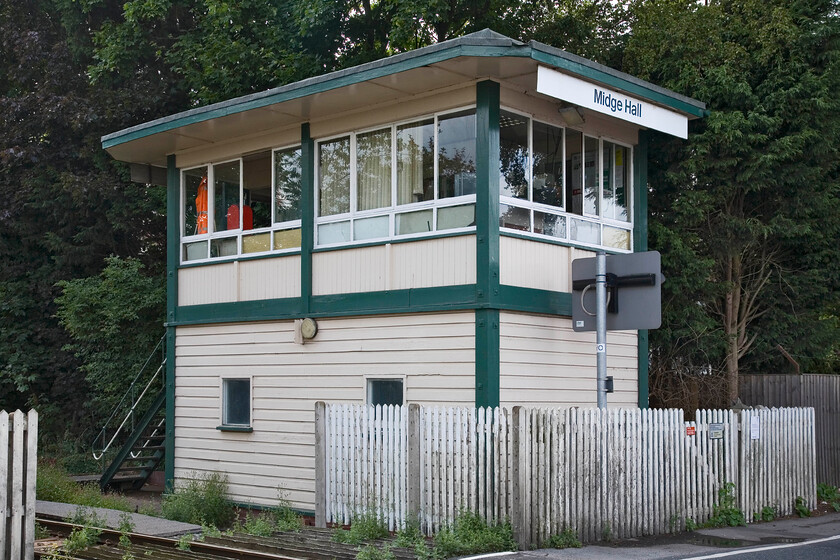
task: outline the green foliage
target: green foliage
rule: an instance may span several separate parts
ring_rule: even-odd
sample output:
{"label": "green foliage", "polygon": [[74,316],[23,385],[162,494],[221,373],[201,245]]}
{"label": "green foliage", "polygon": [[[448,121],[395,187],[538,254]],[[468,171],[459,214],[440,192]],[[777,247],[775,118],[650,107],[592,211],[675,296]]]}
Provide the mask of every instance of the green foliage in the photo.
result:
{"label": "green foliage", "polygon": [[825,502],[832,502],[840,499],[840,493],[837,487],[833,485],[825,483],[819,483],[817,486],[817,495],[819,500]]}
{"label": "green foliage", "polygon": [[180,536],[178,540],[176,541],[175,548],[181,551],[191,551],[191,544],[193,541],[193,535],[189,534],[185,534]]}
{"label": "green foliage", "polygon": [[76,528],[72,530],[69,536],[65,541],[63,547],[64,551],[69,554],[74,554],[98,543],[101,530],[91,527]]}
{"label": "green foliage", "polygon": [[452,526],[443,529],[435,536],[433,554],[435,558],[446,558],[463,555],[517,550],[518,546],[513,537],[512,529],[509,522],[499,525],[491,526],[478,514],[470,512],[462,512],[458,516]]}
{"label": "green foliage", "polygon": [[42,461],[38,466],[36,484],[36,495],[39,500],[53,501],[90,507],[99,507],[124,511],[133,511],[131,504],[123,496],[112,494],[103,494],[95,483],[85,484],[79,484],[73,481],[65,471],[59,467]]}
{"label": "green foliage", "polygon": [[414,548],[419,545],[426,543],[426,540],[420,529],[419,523],[415,520],[408,521],[405,527],[397,531],[395,535],[394,546],[402,548]]}
{"label": "green foliage", "polygon": [[686,531],[692,532],[696,530],[698,528],[698,524],[692,519],[690,518],[686,518],[685,521],[685,525]]}
{"label": "green foliage", "polygon": [[210,473],[203,475],[195,475],[187,481],[186,485],[177,489],[172,493],[163,494],[161,512],[162,516],[168,519],[201,525],[212,525],[218,527],[226,527],[234,520],[234,510],[227,499],[227,476],[219,473]]}
{"label": "green foliage", "polygon": [[764,506],[760,512],[754,513],[754,521],[763,521],[767,522],[775,520],[778,516],[776,508],[769,506]]}
{"label": "green foliage", "polygon": [[267,537],[272,535],[276,529],[276,519],[271,512],[253,514],[248,512],[244,523],[242,527],[243,532],[254,536]]}
{"label": "green foliage", "polygon": [[50,533],[48,529],[39,523],[36,522],[35,527],[35,540],[45,539],[49,537]]}
{"label": "green foliage", "polygon": [[395,556],[390,547],[386,545],[378,548],[376,545],[369,544],[360,549],[356,556],[356,560],[394,560]]}
{"label": "green foliage", "polygon": [[567,527],[561,533],[551,536],[545,544],[546,547],[551,548],[563,549],[566,548],[581,548],[582,544],[578,538],[573,528]]}
{"label": "green foliage", "polygon": [[387,537],[389,533],[385,524],[375,512],[366,512],[352,517],[349,531],[338,528],[333,532],[332,539],[335,542],[358,545],[366,541],[370,541]]}
{"label": "green foliage", "polygon": [[809,517],[811,516],[811,511],[807,505],[806,501],[799,495],[795,500],[794,508],[800,518]]}
{"label": "green foliage", "polygon": [[275,527],[279,531],[300,531],[302,526],[302,516],[293,510],[287,499],[280,497],[278,506],[272,509]]}
{"label": "green foliage", "polygon": [[706,527],[716,527],[739,526],[746,525],[746,520],[743,512],[736,507],[735,488],[734,483],[726,482],[718,491],[718,502],[713,508],[713,512],[711,517],[705,524]]}

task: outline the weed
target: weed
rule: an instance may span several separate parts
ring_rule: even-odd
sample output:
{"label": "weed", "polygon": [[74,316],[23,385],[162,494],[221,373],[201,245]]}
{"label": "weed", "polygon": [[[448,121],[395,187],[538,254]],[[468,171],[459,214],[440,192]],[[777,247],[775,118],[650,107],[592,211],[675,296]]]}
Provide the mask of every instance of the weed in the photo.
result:
{"label": "weed", "polygon": [[832,502],[840,500],[840,492],[836,486],[830,484],[824,483],[819,483],[817,486],[817,495],[819,500],[825,502]]}
{"label": "weed", "polygon": [[452,526],[441,531],[435,536],[433,555],[437,558],[446,558],[471,554],[507,551],[514,551],[519,547],[513,537],[513,533],[509,521],[499,525],[491,526],[478,514],[470,512],[462,512],[456,519]]}
{"label": "weed", "polygon": [[381,548],[379,548],[374,545],[369,544],[360,549],[356,556],[356,560],[395,560],[395,556],[391,549],[391,547],[386,545]]}
{"label": "weed", "polygon": [[811,516],[811,512],[807,505],[805,501],[801,496],[797,496],[795,500],[794,508],[800,517],[802,518]]}
{"label": "weed", "polygon": [[202,524],[202,536],[207,537],[219,538],[223,536],[223,532],[216,527],[212,525]]}
{"label": "weed", "polygon": [[182,551],[190,551],[193,538],[192,534],[185,534],[180,537],[176,543],[175,548]]}
{"label": "weed", "polygon": [[746,525],[746,520],[743,512],[736,507],[735,490],[735,486],[732,482],[727,482],[718,490],[718,503],[714,506],[712,516],[705,525],[708,527],[716,527],[737,526]]}
{"label": "weed", "polygon": [[283,497],[282,493],[278,500],[278,505],[273,511],[275,525],[277,531],[300,531],[302,524],[302,520],[300,515],[292,509],[290,502]]}
{"label": "weed", "polygon": [[698,524],[691,518],[686,518],[685,521],[685,527],[686,531],[692,532],[696,530],[698,528]]}
{"label": "weed", "polygon": [[233,521],[234,511],[227,499],[227,477],[219,473],[211,473],[203,476],[196,475],[188,481],[186,485],[172,493],[164,494],[160,513],[167,519],[202,525],[214,525],[218,527],[226,527]]}
{"label": "weed", "polygon": [[765,506],[758,512],[754,513],[754,521],[763,521],[767,522],[772,521],[776,519],[778,515],[776,508],[769,506]]}
{"label": "weed", "polygon": [[371,541],[388,536],[388,531],[383,521],[375,513],[367,512],[356,516],[351,519],[350,529],[347,532],[339,528],[334,531],[332,537],[333,541],[342,543],[358,545],[366,541]]}
{"label": "weed", "polygon": [[98,543],[99,537],[101,533],[101,529],[93,527],[86,526],[79,528],[73,529],[63,545],[64,552],[70,554],[74,554]]}
{"label": "weed", "polygon": [[131,505],[124,497],[113,494],[102,494],[97,484],[78,484],[71,479],[65,470],[55,465],[42,461],[38,466],[36,482],[36,493],[37,499],[78,505],[90,507],[101,507],[124,511],[134,511]]}
{"label": "weed", "polygon": [[419,525],[416,521],[409,521],[403,529],[396,532],[394,546],[402,548],[415,548],[419,545],[426,545],[426,540],[421,531]]}
{"label": "weed", "polygon": [[135,528],[134,524],[132,520],[131,515],[127,512],[125,512],[120,515],[118,529],[122,533],[133,533]]}
{"label": "weed", "polygon": [[35,527],[35,540],[45,539],[51,536],[47,528],[40,524],[36,522]]}
{"label": "weed", "polygon": [[840,512],[840,502],[834,501],[836,502],[832,502],[831,505],[835,512]]}
{"label": "weed", "polygon": [[242,527],[243,532],[253,536],[268,537],[274,533],[276,526],[276,519],[272,513],[258,513],[252,516],[249,511],[246,515],[245,523]]}
{"label": "weed", "polygon": [[68,522],[73,524],[91,527],[104,528],[108,525],[105,519],[97,515],[93,509],[85,506],[78,506],[71,517],[67,519]]}
{"label": "weed", "polygon": [[552,535],[546,543],[546,547],[559,549],[572,548],[581,548],[582,544],[578,538],[575,532],[571,527],[566,527],[560,534]]}

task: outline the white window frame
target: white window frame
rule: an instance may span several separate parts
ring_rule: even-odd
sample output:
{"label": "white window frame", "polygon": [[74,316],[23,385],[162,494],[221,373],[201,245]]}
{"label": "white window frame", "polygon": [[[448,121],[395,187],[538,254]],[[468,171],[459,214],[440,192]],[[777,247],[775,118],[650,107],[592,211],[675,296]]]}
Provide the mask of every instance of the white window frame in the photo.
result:
{"label": "white window frame", "polygon": [[369,406],[372,406],[371,401],[371,382],[380,381],[402,381],[402,407],[408,404],[407,397],[406,399],[407,387],[406,382],[407,376],[403,375],[389,375],[364,375],[364,403]]}
{"label": "white window frame", "polygon": [[[222,428],[252,428],[254,421],[254,413],[253,408],[254,392],[253,375],[232,375],[230,376],[223,376],[219,378],[219,426]],[[236,424],[226,422],[226,411],[225,384],[228,380],[240,381],[247,380],[249,393],[248,397],[249,405],[249,420],[248,424]]]}

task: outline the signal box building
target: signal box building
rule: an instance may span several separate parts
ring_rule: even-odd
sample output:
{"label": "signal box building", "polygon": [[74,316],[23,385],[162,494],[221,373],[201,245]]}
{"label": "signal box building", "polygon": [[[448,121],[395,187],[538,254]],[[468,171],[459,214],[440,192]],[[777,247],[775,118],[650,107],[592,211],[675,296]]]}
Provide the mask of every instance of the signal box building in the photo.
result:
{"label": "signal box building", "polygon": [[[574,332],[571,323],[571,261],[602,249],[615,254],[646,250],[646,142],[651,129],[686,137],[688,121],[706,113],[701,103],[544,44],[519,42],[487,30],[363,65],[148,122],[104,137],[103,146],[115,159],[131,163],[134,175],[147,183],[163,172],[168,191],[167,425],[166,472],[169,482],[212,471],[226,473],[234,500],[257,505],[275,504],[279,486],[297,508],[312,511],[314,502],[314,402],[409,403],[461,406],[593,406],[596,402],[595,334]],[[632,408],[647,405],[647,332],[609,332],[609,372],[616,386],[609,405]]]}

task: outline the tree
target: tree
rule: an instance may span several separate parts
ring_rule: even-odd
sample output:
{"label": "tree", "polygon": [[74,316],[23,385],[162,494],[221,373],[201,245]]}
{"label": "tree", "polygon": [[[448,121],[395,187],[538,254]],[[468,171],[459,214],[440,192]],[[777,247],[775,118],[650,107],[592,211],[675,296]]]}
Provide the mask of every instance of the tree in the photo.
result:
{"label": "tree", "polygon": [[[840,93],[840,22],[835,1],[723,0],[702,5],[680,1],[649,4],[642,10],[625,54],[626,67],[639,76],[707,102],[711,115],[693,124],[687,142],[655,140],[651,151],[666,173],[652,176],[653,249],[662,244],[681,249],[675,258],[665,250],[667,277],[684,276],[673,265],[693,260],[693,279],[681,283],[682,292],[669,291],[670,305],[666,305],[665,331],[651,335],[654,353],[676,364],[685,357],[696,371],[724,372],[727,404],[737,399],[739,371],[757,371],[780,366],[782,356],[773,348],[780,344],[807,366],[823,358],[827,340],[837,340],[836,326],[818,317],[836,294],[840,216],[838,202],[838,156]],[[687,320],[704,352],[693,346],[679,320]],[[685,346],[687,350],[670,357],[667,350]]]}

